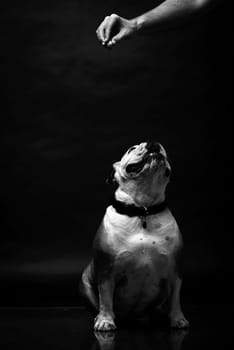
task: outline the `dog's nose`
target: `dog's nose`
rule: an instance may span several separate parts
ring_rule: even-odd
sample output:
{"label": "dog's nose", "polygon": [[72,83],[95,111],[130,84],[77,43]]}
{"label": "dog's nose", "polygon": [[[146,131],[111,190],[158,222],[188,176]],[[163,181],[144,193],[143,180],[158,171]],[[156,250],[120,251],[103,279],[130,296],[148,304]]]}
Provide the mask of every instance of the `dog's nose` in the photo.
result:
{"label": "dog's nose", "polygon": [[161,147],[159,143],[150,141],[147,144],[147,149],[149,153],[160,153],[161,149]]}

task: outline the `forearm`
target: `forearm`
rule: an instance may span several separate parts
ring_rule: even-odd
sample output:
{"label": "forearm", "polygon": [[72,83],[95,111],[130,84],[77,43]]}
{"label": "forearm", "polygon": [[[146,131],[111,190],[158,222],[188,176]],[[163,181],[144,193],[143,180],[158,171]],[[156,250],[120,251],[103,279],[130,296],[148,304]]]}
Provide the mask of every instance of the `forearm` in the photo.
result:
{"label": "forearm", "polygon": [[176,24],[181,21],[188,19],[194,14],[204,12],[200,10],[212,7],[206,5],[214,4],[220,0],[164,0],[162,3],[151,10],[135,18],[129,20],[114,14],[105,17],[105,18],[97,29],[97,36],[102,45],[109,48],[111,47],[121,40],[130,36],[138,32],[145,32],[144,29],[151,28],[158,29]]}
{"label": "forearm", "polygon": [[156,26],[160,27],[163,25],[169,25],[175,22],[186,19],[191,15],[199,11],[203,8],[205,8],[208,3],[215,0],[166,0],[160,4],[160,5],[145,13],[137,17],[132,20],[135,25],[137,30],[139,30],[150,27],[156,27]]}

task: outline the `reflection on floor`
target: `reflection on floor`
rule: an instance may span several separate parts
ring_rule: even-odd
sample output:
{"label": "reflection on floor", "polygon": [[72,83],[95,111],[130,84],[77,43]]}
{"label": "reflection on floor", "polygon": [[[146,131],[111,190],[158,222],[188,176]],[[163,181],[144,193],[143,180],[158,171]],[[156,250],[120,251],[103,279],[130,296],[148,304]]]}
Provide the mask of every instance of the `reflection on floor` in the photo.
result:
{"label": "reflection on floor", "polygon": [[1,332],[0,343],[8,349],[51,349],[102,350],[149,350],[153,349],[162,350],[211,349],[219,347],[223,347],[228,340],[228,330],[225,321],[225,308],[220,307],[190,306],[185,308],[185,313],[191,324],[191,328],[187,331],[166,329],[143,321],[121,326],[116,333],[94,333],[92,329],[93,322],[92,317],[84,308],[67,308],[63,307],[55,308],[0,308],[0,331]]}

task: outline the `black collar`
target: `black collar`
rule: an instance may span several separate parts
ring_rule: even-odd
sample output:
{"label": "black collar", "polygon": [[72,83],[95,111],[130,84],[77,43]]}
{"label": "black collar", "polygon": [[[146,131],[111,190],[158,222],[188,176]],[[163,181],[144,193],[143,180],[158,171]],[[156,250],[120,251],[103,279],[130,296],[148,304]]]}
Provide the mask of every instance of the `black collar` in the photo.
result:
{"label": "black collar", "polygon": [[123,202],[117,200],[113,197],[111,201],[110,200],[110,205],[112,205],[119,214],[123,214],[128,216],[131,217],[137,216],[142,217],[147,217],[145,216],[156,214],[163,211],[167,206],[166,200],[158,204],[156,204],[152,206],[146,207],[142,206],[138,207],[133,204],[127,204]]}

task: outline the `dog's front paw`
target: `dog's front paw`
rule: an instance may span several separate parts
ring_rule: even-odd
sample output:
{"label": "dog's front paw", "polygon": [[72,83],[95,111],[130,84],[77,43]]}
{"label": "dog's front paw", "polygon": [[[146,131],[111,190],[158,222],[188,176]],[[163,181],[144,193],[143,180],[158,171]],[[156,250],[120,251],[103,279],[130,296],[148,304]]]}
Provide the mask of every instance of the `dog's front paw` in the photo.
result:
{"label": "dog's front paw", "polygon": [[115,340],[116,332],[112,332],[108,331],[110,332],[94,332],[94,335],[97,340],[98,344],[99,344],[99,348],[104,350],[104,349],[108,350],[109,349],[113,349],[115,345]]}
{"label": "dog's front paw", "polygon": [[116,326],[112,316],[111,315],[99,313],[96,317],[94,321],[94,330],[97,332],[101,332],[112,331],[116,330]]}
{"label": "dog's front paw", "polygon": [[179,314],[170,318],[170,324],[172,328],[187,328],[189,327],[189,323],[188,321],[182,313],[180,314]]}

